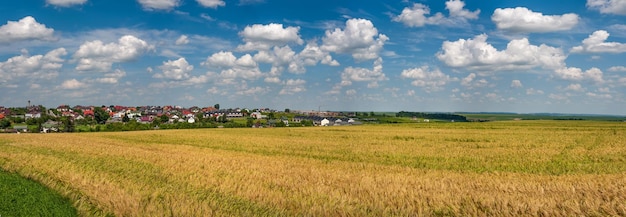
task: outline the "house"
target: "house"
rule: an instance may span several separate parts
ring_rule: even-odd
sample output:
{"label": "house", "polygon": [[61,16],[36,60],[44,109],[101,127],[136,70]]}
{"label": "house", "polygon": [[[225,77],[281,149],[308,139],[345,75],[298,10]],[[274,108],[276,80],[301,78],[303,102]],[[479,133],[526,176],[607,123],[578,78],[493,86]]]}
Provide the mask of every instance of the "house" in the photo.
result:
{"label": "house", "polygon": [[83,116],[88,117],[95,117],[95,114],[93,110],[83,110]]}
{"label": "house", "polygon": [[152,123],[153,119],[154,121],[154,116],[150,115],[148,116],[143,116],[139,117],[139,122],[142,123]]}
{"label": "house", "polygon": [[262,114],[261,112],[252,112],[250,115],[250,117],[258,119],[262,119],[267,118],[267,116]]}
{"label": "house", "polygon": [[45,133],[54,132],[58,132],[59,128],[59,122],[51,121],[53,120],[49,120],[42,124],[42,131],[40,132]]}
{"label": "house", "polygon": [[325,118],[320,121],[320,126],[328,126],[330,124],[330,120],[329,120]]}
{"label": "house", "polygon": [[13,128],[15,130],[19,133],[20,132],[28,132],[28,126],[26,125],[14,125]]}
{"label": "house", "polygon": [[30,112],[25,114],[25,119],[36,118],[41,118],[41,113],[37,112]]}
{"label": "house", "polygon": [[243,117],[243,113],[239,112],[231,112],[227,114],[227,117],[230,118],[239,118]]}

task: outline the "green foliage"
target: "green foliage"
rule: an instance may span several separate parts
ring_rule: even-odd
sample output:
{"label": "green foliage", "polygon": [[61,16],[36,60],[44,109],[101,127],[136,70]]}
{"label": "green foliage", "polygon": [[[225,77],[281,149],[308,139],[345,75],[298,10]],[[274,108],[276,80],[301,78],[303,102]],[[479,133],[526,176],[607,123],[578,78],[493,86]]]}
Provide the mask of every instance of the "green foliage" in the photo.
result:
{"label": "green foliage", "polygon": [[11,122],[5,118],[3,119],[1,119],[0,122],[0,128],[5,129],[10,127],[11,126]]}
{"label": "green foliage", "polygon": [[401,111],[396,114],[396,117],[412,117],[426,119],[430,119],[445,120],[449,121],[453,120],[457,122],[466,122],[467,118],[464,116],[455,114],[445,113],[431,113],[415,112],[411,112]]}
{"label": "green foliage", "polygon": [[169,121],[169,117],[166,115],[162,115],[159,117],[160,123],[167,123]]}
{"label": "green foliage", "polygon": [[312,120],[303,120],[299,123],[303,126],[314,126],[314,124]]}
{"label": "green foliage", "polygon": [[95,107],[94,110],[95,121],[99,124],[105,124],[108,119],[109,119],[110,115],[105,110],[100,107]]}
{"label": "green foliage", "polygon": [[20,176],[16,174],[7,172],[0,170],[0,216],[78,216],[76,209],[71,204],[69,200],[52,191],[44,186],[38,183]]}
{"label": "green foliage", "polygon": [[220,109],[220,104],[215,104],[213,107],[218,110]]}

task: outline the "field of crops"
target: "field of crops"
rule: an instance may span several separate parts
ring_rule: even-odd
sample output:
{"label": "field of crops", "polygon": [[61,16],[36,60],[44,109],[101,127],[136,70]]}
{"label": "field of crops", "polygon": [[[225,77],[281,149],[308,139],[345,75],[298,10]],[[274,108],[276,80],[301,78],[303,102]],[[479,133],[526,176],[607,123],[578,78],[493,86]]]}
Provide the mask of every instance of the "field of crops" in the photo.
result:
{"label": "field of crops", "polygon": [[422,123],[414,124],[295,128],[167,130],[111,133],[48,134],[0,134],[0,169],[37,180],[72,200],[78,211],[84,215],[148,216],[231,216],[294,216],[463,216],[472,215],[509,216],[513,215],[536,216],[626,216],[626,122],[556,121],[519,121],[514,122],[464,123]]}

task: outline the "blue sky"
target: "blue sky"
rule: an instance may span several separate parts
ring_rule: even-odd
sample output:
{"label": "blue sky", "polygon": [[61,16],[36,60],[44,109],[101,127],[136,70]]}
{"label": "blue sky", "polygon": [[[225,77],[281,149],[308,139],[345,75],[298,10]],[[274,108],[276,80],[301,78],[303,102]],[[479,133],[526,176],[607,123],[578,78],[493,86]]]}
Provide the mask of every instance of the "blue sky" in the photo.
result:
{"label": "blue sky", "polygon": [[417,0],[377,1],[199,0],[26,0],[0,2],[0,106],[24,106],[28,101],[50,107],[61,104],[78,105],[151,105],[210,106],[217,103],[225,107],[313,110],[393,111],[489,111],[531,113],[536,112],[626,114],[626,0],[548,1]]}

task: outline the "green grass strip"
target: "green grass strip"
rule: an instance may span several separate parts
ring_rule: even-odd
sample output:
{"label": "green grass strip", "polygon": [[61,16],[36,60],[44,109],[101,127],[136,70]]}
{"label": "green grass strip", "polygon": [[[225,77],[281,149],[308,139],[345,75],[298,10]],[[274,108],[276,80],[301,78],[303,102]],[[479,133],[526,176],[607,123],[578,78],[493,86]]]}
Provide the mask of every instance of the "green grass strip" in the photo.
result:
{"label": "green grass strip", "polygon": [[17,174],[0,170],[0,216],[74,216],[78,216],[77,212],[68,199],[51,190],[39,183],[29,179],[22,177]]}

